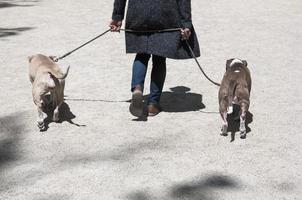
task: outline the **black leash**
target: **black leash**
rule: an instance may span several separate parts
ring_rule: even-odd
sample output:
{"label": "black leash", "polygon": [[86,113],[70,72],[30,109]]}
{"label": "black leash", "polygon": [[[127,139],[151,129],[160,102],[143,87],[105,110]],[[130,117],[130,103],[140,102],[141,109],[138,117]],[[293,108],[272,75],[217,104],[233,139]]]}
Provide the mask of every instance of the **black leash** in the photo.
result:
{"label": "black leash", "polygon": [[64,98],[64,100],[71,101],[81,101],[92,102],[96,102],[111,103],[129,103],[132,101],[130,100],[113,100],[97,99],[92,99],[76,98]]}
{"label": "black leash", "polygon": [[[60,60],[61,60],[74,52],[92,42],[102,36],[111,31],[111,28],[90,40],[80,46],[65,54],[64,55],[53,59],[56,63],[57,62]],[[171,29],[153,30],[143,30],[139,31],[128,29],[120,29],[120,31],[135,33],[155,33],[170,32],[179,31],[182,29],[180,28],[171,28]],[[220,86],[220,84],[215,82],[208,77],[202,68],[197,59],[190,45],[187,40],[185,40],[186,44],[188,47],[192,56],[196,62],[199,68],[203,74],[209,81],[215,85]]]}
{"label": "black leash", "polygon": [[188,44],[188,40],[185,40],[186,43],[190,51],[192,57],[193,57],[197,64],[199,68],[203,74],[209,81],[215,85],[220,86],[220,84],[215,82],[208,77],[202,68],[197,59],[189,43]]}
{"label": "black leash", "polygon": [[97,36],[85,43],[71,51],[65,54],[64,55],[57,58],[54,58],[54,61],[57,62],[62,59],[66,57],[74,52],[90,43],[95,40],[104,35],[110,31],[112,30],[110,29],[107,30],[99,35]]}
{"label": "black leash", "polygon": [[170,28],[172,29],[168,29],[154,30],[138,30],[124,29],[120,29],[120,31],[135,33],[157,33],[170,32],[179,31],[182,29],[180,28]]}

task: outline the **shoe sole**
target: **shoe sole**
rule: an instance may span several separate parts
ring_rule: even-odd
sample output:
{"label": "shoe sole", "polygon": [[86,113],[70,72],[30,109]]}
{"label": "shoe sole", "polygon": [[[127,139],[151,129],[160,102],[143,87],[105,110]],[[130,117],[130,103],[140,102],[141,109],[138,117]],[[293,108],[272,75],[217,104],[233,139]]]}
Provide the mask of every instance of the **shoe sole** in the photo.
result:
{"label": "shoe sole", "polygon": [[148,115],[149,117],[153,117],[157,115],[159,113],[150,113],[149,111]]}
{"label": "shoe sole", "polygon": [[142,92],[138,91],[134,91],[136,92],[133,92],[132,96],[132,100],[130,105],[129,110],[132,115],[136,117],[141,117],[143,114],[143,96]]}

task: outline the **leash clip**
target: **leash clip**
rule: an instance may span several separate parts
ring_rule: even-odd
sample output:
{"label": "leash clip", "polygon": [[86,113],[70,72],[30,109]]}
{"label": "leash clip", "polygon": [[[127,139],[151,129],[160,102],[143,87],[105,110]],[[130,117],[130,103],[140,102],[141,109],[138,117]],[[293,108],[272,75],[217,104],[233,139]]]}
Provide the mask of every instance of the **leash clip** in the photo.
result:
{"label": "leash clip", "polygon": [[58,62],[60,58],[61,57],[53,56],[49,56],[50,59],[54,62]]}

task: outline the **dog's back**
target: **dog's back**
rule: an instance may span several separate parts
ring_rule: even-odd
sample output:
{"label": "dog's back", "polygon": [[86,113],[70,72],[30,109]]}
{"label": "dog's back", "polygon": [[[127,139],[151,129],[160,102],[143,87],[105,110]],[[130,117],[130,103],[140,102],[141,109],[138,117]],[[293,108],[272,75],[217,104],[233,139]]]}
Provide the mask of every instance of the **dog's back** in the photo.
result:
{"label": "dog's back", "polygon": [[219,91],[219,102],[221,102],[224,98],[227,102],[227,105],[230,106],[235,100],[235,104],[241,98],[245,99],[249,99],[249,95],[251,88],[251,79],[250,72],[247,66],[247,62],[243,60],[244,61],[242,61],[238,59],[231,59],[227,61],[226,66],[226,71],[222,80],[221,85]]}
{"label": "dog's back", "polygon": [[247,66],[247,62],[246,61],[242,61],[243,63],[238,62],[232,63],[231,64],[231,65],[227,67],[224,79],[226,79],[226,81],[235,81],[237,86],[240,85],[244,87],[247,87],[249,92],[250,92],[251,88],[251,79],[250,72]]}
{"label": "dog's back", "polygon": [[65,74],[63,73],[62,72],[57,64],[51,59],[47,56],[40,54],[35,54],[37,55],[30,56],[28,57],[29,65],[29,77],[31,82],[33,83],[36,77],[37,76],[41,76],[42,74],[49,73],[55,77],[59,79],[63,79],[67,76],[69,68],[68,66],[67,71]]}

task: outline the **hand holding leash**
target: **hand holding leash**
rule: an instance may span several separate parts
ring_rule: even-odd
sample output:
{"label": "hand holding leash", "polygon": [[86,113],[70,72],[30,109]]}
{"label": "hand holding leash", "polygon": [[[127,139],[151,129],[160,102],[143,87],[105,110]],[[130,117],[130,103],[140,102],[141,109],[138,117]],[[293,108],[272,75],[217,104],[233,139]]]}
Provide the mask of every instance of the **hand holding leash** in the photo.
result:
{"label": "hand holding leash", "polygon": [[120,32],[120,30],[122,25],[122,21],[120,21],[112,20],[109,25],[109,26],[111,30],[111,32]]}
{"label": "hand holding leash", "polygon": [[183,28],[185,29],[181,29],[181,40],[188,40],[190,38],[191,34],[191,30],[188,28]]}

